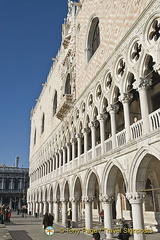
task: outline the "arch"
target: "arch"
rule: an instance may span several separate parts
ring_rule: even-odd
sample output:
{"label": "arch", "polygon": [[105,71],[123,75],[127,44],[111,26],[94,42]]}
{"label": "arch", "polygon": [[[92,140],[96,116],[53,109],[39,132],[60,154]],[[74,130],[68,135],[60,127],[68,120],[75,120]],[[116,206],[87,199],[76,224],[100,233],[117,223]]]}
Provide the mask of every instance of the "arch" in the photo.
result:
{"label": "arch", "polygon": [[[144,176],[146,172],[144,171],[140,171],[142,170],[143,167],[143,170],[147,167],[150,161],[150,156],[152,156],[160,160],[160,152],[156,149],[150,146],[146,145],[146,146],[141,147],[137,153],[136,153],[134,158],[133,159],[130,169],[129,177],[129,181],[128,192],[137,192],[138,190],[142,190],[143,186],[143,182],[139,180],[143,178],[144,180]],[[138,187],[137,185],[137,180],[139,185]],[[144,159],[145,156],[145,161],[143,161]],[[141,172],[141,175],[140,173]]]}
{"label": "arch", "polygon": [[91,21],[88,35],[87,42],[87,61],[89,61],[92,57],[96,51],[99,46],[100,42],[100,35],[99,22],[99,18],[95,16],[91,19]]}

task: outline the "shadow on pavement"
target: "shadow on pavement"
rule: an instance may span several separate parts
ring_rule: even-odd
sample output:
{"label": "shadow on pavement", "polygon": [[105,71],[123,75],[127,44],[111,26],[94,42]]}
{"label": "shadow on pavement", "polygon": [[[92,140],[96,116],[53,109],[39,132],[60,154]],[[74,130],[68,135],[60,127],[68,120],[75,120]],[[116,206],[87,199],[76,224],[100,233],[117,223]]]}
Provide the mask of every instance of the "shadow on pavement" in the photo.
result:
{"label": "shadow on pavement", "polygon": [[30,236],[29,237],[27,232],[23,230],[18,230],[20,231],[16,230],[14,231],[8,231],[11,236],[13,240],[33,240]]}

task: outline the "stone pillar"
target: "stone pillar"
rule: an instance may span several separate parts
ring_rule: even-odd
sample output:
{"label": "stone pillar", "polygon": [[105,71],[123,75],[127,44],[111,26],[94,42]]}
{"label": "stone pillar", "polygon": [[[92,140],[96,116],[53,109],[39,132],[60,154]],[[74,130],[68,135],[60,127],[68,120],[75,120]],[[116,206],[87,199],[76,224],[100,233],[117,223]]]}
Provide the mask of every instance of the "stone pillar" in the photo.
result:
{"label": "stone pillar", "polygon": [[56,223],[59,222],[59,202],[60,201],[56,200],[54,202],[54,220]]}
{"label": "stone pillar", "polygon": [[48,213],[53,214],[53,202],[51,201],[49,201],[49,208]]}
{"label": "stone pillar", "polygon": [[11,178],[11,184],[10,188],[13,189],[14,189],[13,182],[13,178]]}
{"label": "stone pillar", "polygon": [[71,158],[71,156],[70,153],[71,155],[70,149],[71,145],[69,141],[67,144],[67,162],[68,164]]}
{"label": "stone pillar", "polygon": [[130,115],[129,106],[129,102],[132,100],[133,96],[132,94],[127,93],[123,93],[119,98],[120,101],[122,102],[124,111],[124,119],[125,123],[126,135],[126,142],[130,141],[131,139],[130,123]]}
{"label": "stone pillar", "polygon": [[56,158],[56,169],[60,168],[59,167],[59,156],[58,152],[55,154]]}
{"label": "stone pillar", "polygon": [[106,239],[114,238],[113,237],[113,224],[112,209],[112,204],[114,199],[113,195],[107,195],[109,194],[102,196],[100,196],[100,201],[104,202],[103,203],[104,213],[104,228],[106,228]]}
{"label": "stone pillar", "polygon": [[39,202],[39,216],[42,217],[43,215],[43,203],[41,202]]}
{"label": "stone pillar", "polygon": [[47,202],[45,200],[43,204],[44,204],[43,214],[45,215],[46,212],[48,212],[47,206]]}
{"label": "stone pillar", "polygon": [[95,156],[95,152],[96,140],[96,133],[95,126],[95,122],[92,121],[89,125],[89,126],[91,130],[92,145],[92,157],[94,160]]}
{"label": "stone pillar", "polygon": [[64,199],[61,200],[62,204],[62,223],[65,227],[66,224],[67,214],[67,201]]}
{"label": "stone pillar", "polygon": [[75,226],[73,227],[78,227],[78,198],[77,200],[74,196],[72,199],[71,197],[72,207],[72,221],[75,222]]}
{"label": "stone pillar", "polygon": [[76,135],[78,144],[78,165],[80,165],[80,161],[81,149],[81,140],[83,136],[83,135],[84,134],[80,133]]}
{"label": "stone pillar", "polygon": [[28,213],[28,215],[31,210],[31,203],[29,202],[27,202],[28,208],[27,207]]}
{"label": "stone pillar", "polygon": [[152,80],[147,78],[139,78],[139,80],[138,78],[134,84],[133,83],[133,88],[137,90],[138,90],[140,98],[140,104],[142,117],[143,125],[143,134],[145,134],[149,132],[150,131],[149,118],[149,109],[147,95],[147,90],[152,84]]}
{"label": "stone pillar", "polygon": [[37,202],[36,201],[36,206],[35,213],[39,214],[38,213],[39,207],[39,203]]}
{"label": "stone pillar", "polygon": [[[9,207],[11,210],[12,208],[12,198],[10,198]],[[0,206],[1,206],[1,205],[0,204]]]}
{"label": "stone pillar", "polygon": [[22,177],[20,180],[19,189],[22,189]]}
{"label": "stone pillar", "polygon": [[116,136],[117,129],[116,131],[116,113],[119,107],[119,106],[115,104],[116,105],[109,105],[111,106],[107,108],[107,112],[108,111],[110,112],[111,122],[111,126],[112,142],[112,146],[113,150],[117,145]]}
{"label": "stone pillar", "polygon": [[92,205],[93,197],[87,197],[89,196],[85,197],[84,196],[83,200],[85,203],[85,228],[88,229],[92,229]]}
{"label": "stone pillar", "polygon": [[67,147],[63,146],[63,167],[65,165],[66,157],[67,157],[66,154],[66,148]]}
{"label": "stone pillar", "polygon": [[[133,225],[133,229],[135,230],[144,229],[144,222],[143,213],[142,204],[144,200],[145,196],[145,194],[143,193],[135,192],[133,193],[126,193],[126,197],[127,197],[132,207],[132,211]],[[145,234],[143,233],[134,233],[134,240],[145,240]]]}
{"label": "stone pillar", "polygon": [[90,128],[89,127],[85,127],[87,128],[84,128],[84,133],[83,131],[84,139],[84,150],[85,160],[87,160],[87,156],[88,146],[88,133],[90,132]]}
{"label": "stone pillar", "polygon": [[34,217],[35,213],[35,202],[33,200],[32,207],[32,214]]}
{"label": "stone pillar", "polygon": [[71,142],[72,144],[72,160],[76,159],[75,158],[75,146],[77,139],[76,138],[72,138]]}
{"label": "stone pillar", "polygon": [[101,114],[97,116],[97,120],[99,121],[100,125],[100,132],[101,146],[101,154],[104,154],[105,152],[105,122],[107,119],[107,115],[105,114]]}
{"label": "stone pillar", "polygon": [[4,184],[5,186],[4,182],[4,178],[2,178],[2,189],[6,188],[5,187]]}
{"label": "stone pillar", "polygon": [[61,148],[59,151],[59,166],[62,167],[63,165],[62,152]]}

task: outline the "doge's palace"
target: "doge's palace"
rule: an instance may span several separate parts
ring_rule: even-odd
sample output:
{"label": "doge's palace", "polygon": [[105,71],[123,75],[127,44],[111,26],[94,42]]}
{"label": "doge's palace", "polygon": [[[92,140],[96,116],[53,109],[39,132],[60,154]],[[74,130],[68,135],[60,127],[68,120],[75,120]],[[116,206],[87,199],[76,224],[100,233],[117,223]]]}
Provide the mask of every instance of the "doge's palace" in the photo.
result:
{"label": "doge's palace", "polygon": [[[68,1],[68,13],[62,27],[62,36],[61,47],[51,68],[35,107],[31,112],[30,160],[30,184],[27,197],[29,211],[40,216],[47,212],[54,214],[55,222],[60,222],[65,226],[68,208],[72,208],[72,220],[79,228],[83,223],[86,229],[92,229],[95,223],[102,225],[99,216],[100,211],[104,209],[104,227],[112,230],[118,221],[123,220],[134,225],[132,229],[144,229],[148,227],[159,230],[160,222],[160,79],[160,0],[83,0],[76,2]],[[146,235],[142,232],[138,234],[134,232],[134,240],[144,240]],[[106,232],[106,238],[113,238],[113,232]]]}

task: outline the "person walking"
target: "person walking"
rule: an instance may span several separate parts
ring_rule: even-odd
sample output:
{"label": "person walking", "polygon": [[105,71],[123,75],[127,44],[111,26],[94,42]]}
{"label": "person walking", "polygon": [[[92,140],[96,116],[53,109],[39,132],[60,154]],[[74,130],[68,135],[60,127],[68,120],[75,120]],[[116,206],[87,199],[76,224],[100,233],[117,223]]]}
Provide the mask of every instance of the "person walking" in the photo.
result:
{"label": "person walking", "polygon": [[50,226],[49,225],[49,220],[48,213],[46,212],[43,218],[43,228],[46,229],[46,227]]}
{"label": "person walking", "polygon": [[54,218],[52,214],[50,212],[48,215],[48,226],[53,226],[53,222]]}
{"label": "person walking", "polygon": [[67,217],[68,225],[67,227],[70,228],[72,224],[72,212],[71,208],[70,208],[67,213]]}

